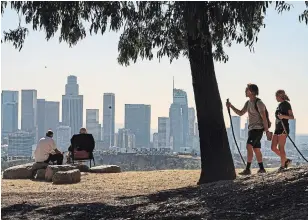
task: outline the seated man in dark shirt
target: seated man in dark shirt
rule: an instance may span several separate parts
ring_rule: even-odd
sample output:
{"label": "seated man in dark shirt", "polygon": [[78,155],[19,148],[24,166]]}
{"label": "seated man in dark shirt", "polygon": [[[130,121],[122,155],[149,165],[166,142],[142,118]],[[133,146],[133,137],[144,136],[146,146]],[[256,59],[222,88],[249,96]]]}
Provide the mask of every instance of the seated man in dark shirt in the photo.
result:
{"label": "seated man in dark shirt", "polygon": [[69,153],[68,158],[68,163],[70,163],[70,158],[73,152],[73,146],[75,151],[82,151],[91,152],[93,151],[95,146],[95,142],[92,134],[88,134],[86,129],[85,128],[81,128],[79,134],[75,134],[71,139],[71,144],[69,148],[68,149]]}

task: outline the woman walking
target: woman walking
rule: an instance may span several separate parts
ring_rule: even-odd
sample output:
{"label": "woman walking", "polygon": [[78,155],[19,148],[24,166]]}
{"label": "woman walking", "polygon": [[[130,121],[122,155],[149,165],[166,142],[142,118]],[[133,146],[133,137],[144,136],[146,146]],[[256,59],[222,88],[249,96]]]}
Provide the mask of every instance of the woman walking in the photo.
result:
{"label": "woman walking", "polygon": [[294,117],[291,106],[289,102],[290,100],[288,96],[286,94],[284,90],[278,90],[276,93],[276,99],[279,104],[276,110],[275,115],[276,118],[275,129],[274,135],[272,139],[272,143],[271,147],[272,151],[276,153],[281,159],[281,166],[278,171],[282,171],[288,167],[292,161],[286,157],[285,147],[287,135],[288,135],[290,131],[289,128],[289,124],[288,120],[290,119],[294,119]]}

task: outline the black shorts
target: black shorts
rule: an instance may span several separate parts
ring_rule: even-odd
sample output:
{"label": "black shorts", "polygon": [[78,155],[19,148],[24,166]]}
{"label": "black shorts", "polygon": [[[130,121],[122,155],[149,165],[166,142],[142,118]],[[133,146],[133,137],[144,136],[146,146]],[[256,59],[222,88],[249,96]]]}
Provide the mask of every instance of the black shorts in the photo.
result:
{"label": "black shorts", "polygon": [[261,142],[260,142],[262,138],[264,130],[265,129],[253,129],[248,132],[248,135],[247,146],[248,144],[253,146],[253,148],[261,148]]}
{"label": "black shorts", "polygon": [[286,129],[286,133],[285,131],[283,128],[284,127],[276,127],[275,130],[274,134],[277,135],[286,134],[287,131],[287,134],[289,134],[289,130],[290,132],[288,125],[286,128],[285,126]]}

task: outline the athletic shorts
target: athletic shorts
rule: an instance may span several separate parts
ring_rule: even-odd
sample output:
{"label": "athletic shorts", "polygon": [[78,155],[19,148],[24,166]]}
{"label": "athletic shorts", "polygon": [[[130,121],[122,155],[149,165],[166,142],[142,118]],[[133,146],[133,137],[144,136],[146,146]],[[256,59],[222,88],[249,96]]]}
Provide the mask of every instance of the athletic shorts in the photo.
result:
{"label": "athletic shorts", "polygon": [[249,144],[253,146],[253,148],[261,148],[261,140],[263,135],[264,129],[253,129],[248,132],[248,137],[247,144]]}

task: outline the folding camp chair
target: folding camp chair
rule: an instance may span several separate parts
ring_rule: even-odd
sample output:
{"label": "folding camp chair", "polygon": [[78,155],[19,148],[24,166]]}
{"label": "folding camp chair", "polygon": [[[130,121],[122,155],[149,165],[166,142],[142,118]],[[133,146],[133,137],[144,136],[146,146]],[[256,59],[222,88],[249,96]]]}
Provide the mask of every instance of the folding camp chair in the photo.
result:
{"label": "folding camp chair", "polygon": [[95,162],[93,152],[95,145],[94,139],[92,135],[93,134],[77,134],[72,136],[71,142],[72,152],[70,156],[71,156],[72,161],[73,165],[75,161],[90,161],[90,168],[92,165],[92,159],[95,167]]}
{"label": "folding camp chair", "polygon": [[93,159],[93,161],[94,167],[95,165],[95,160],[93,154],[93,152],[88,152],[84,150],[80,151],[79,151],[75,149],[73,154],[71,154],[72,162],[73,165],[75,161],[80,161],[84,162],[86,161],[90,161],[90,169],[92,165],[92,163],[91,163]]}

